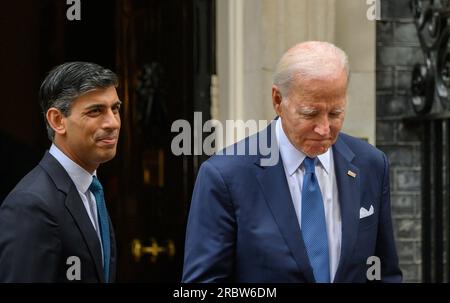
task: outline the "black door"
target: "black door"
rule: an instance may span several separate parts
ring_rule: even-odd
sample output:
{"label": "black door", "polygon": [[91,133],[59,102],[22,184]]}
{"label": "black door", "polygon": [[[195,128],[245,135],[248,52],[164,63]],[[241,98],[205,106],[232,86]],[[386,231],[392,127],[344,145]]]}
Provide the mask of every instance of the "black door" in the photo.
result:
{"label": "black door", "polygon": [[[118,91],[123,103],[121,136],[116,158],[100,167],[98,173],[104,186],[108,209],[114,224],[118,247],[118,280],[150,282],[179,281],[181,276],[185,225],[192,190],[198,166],[204,158],[200,156],[174,156],[170,150],[171,140],[176,135],[170,132],[171,123],[179,118],[192,122],[195,111],[202,111],[204,121],[210,117],[210,79],[214,69],[214,0],[109,0],[81,1],[81,21],[70,21],[65,17],[68,6],[65,1],[46,0],[38,1],[29,0],[27,5],[8,2],[2,11],[1,48],[3,71],[0,76],[5,87],[0,133],[0,152],[6,165],[2,165],[2,197],[6,194],[24,174],[36,164],[50,145],[37,101],[37,94],[40,83],[51,68],[66,61],[93,61],[118,72],[121,82]],[[17,121],[18,111],[22,119]]]}
{"label": "black door", "polygon": [[210,81],[213,70],[214,7],[212,0],[164,0],[142,1],[122,0],[118,2],[118,51],[117,64],[122,78],[121,89],[124,101],[122,143],[118,184],[120,188],[114,216],[120,241],[119,272],[122,281],[177,281],[181,280],[185,226],[190,199],[197,169],[203,158],[199,156],[174,156],[171,150],[171,141],[176,134],[170,132],[172,122],[183,118],[192,124],[195,111],[201,111],[205,120],[209,118],[210,98]]}

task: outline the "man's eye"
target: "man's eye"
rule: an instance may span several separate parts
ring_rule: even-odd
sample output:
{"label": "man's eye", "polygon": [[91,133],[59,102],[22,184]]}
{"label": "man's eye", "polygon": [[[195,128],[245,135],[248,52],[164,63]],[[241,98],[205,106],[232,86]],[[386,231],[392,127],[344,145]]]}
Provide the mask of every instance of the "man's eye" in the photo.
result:
{"label": "man's eye", "polygon": [[341,112],[333,112],[329,113],[329,116],[334,118],[335,117],[339,117],[341,114]]}
{"label": "man's eye", "polygon": [[314,118],[316,115],[316,113],[300,113],[301,116],[305,118]]}
{"label": "man's eye", "polygon": [[101,109],[100,108],[97,108],[89,110],[87,114],[90,115],[96,115],[100,113],[101,113]]}

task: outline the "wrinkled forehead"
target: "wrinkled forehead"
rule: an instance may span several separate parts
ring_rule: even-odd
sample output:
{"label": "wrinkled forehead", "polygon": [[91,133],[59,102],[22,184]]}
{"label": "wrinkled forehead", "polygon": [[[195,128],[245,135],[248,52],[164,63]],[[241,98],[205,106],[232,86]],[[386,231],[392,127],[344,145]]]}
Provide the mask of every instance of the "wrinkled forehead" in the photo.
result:
{"label": "wrinkled forehead", "polygon": [[291,94],[299,96],[315,97],[320,98],[345,98],[347,93],[348,81],[346,74],[342,74],[338,77],[334,76],[327,77],[308,79],[295,79],[292,84],[290,91]]}

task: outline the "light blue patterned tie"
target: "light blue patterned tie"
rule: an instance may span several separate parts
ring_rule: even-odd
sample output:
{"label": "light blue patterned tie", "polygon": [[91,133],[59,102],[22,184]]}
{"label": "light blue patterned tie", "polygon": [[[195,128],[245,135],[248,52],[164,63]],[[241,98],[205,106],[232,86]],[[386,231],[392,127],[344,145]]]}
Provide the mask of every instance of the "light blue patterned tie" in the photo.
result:
{"label": "light blue patterned tie", "polygon": [[306,157],[303,163],[305,168],[302,190],[302,206],[301,225],[302,233],[310,263],[313,268],[314,275],[316,282],[325,283],[330,283],[329,260],[328,242],[325,217],[324,206],[320,189],[315,172],[315,164],[318,158],[312,158]]}
{"label": "light blue patterned tie", "polygon": [[103,270],[105,282],[108,283],[109,279],[110,250],[110,236],[108,216],[103,193],[103,189],[101,184],[98,179],[94,176],[91,184],[89,188],[93,194],[95,198],[97,207],[98,218],[100,227],[100,232],[103,249]]}

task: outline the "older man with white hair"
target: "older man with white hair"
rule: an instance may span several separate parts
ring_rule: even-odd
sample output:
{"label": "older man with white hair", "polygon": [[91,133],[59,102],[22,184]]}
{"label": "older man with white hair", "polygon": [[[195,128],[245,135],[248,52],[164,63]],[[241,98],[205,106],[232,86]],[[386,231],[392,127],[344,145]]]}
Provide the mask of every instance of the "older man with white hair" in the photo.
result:
{"label": "older man with white hair", "polygon": [[[275,71],[272,90],[273,106],[278,116],[267,129],[228,148],[226,152],[212,157],[201,166],[194,189],[187,228],[183,277],[183,282],[365,282],[370,281],[401,282],[402,274],[399,268],[393,233],[390,207],[389,166],[385,154],[367,143],[340,132],[344,121],[349,73],[348,60],[345,52],[330,43],[310,41],[295,45],[282,56]],[[229,155],[241,144],[248,145],[260,138],[270,138],[271,151],[279,154],[279,161],[272,166],[262,165],[261,160],[267,155]]]}

